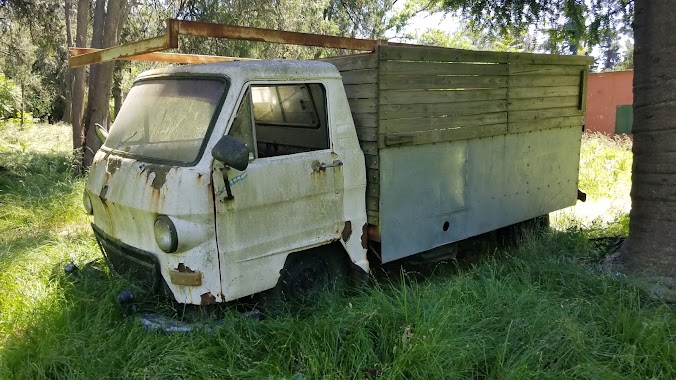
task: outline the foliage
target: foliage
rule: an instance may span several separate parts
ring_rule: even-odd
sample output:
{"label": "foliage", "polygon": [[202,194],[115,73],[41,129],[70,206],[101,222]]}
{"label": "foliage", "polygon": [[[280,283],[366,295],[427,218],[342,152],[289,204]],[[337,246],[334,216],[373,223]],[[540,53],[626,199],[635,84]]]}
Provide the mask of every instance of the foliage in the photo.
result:
{"label": "foliage", "polygon": [[3,53],[3,60],[0,64],[0,69],[17,84],[24,87],[23,97],[26,108],[38,117],[60,118],[63,112],[65,91],[64,81],[68,70],[66,59],[64,13],[60,8],[63,4],[63,0],[7,0],[0,3],[0,48]]}
{"label": "foliage", "polygon": [[523,51],[527,52],[533,50],[533,45],[531,37],[526,32],[516,32],[520,34],[512,34],[496,37],[494,35],[480,32],[467,28],[451,33],[438,29],[429,29],[421,34],[417,39],[418,44],[447,47],[475,50],[485,50],[514,52]]}
{"label": "foliage", "polygon": [[628,70],[634,68],[634,45],[633,41],[627,41],[625,45],[625,53],[621,59],[615,67],[615,70]]}
{"label": "foliage", "polygon": [[11,115],[17,107],[18,99],[20,96],[20,91],[17,87],[13,80],[7,78],[4,73],[0,72],[0,119],[4,120],[7,117]]}
{"label": "foliage", "polygon": [[517,33],[537,31],[546,35],[548,39],[542,48],[551,53],[580,54],[589,54],[595,46],[607,52],[614,47],[608,41],[617,41],[621,35],[632,36],[631,23],[633,16],[633,0],[545,0],[541,1],[521,0],[515,1],[493,0],[410,0],[400,15],[403,23],[412,15],[423,11],[434,12],[452,12],[461,16],[475,30],[490,34],[496,37],[513,35]]}
{"label": "foliage", "polygon": [[631,186],[631,171],[633,159],[632,150],[632,140],[626,136],[611,136],[594,133],[588,133],[584,135],[584,142],[582,146],[580,166],[580,188],[585,190],[593,198],[598,199],[603,198],[612,199],[621,198],[628,199]]}
{"label": "foliage", "polygon": [[15,116],[11,118],[8,119],[9,122],[17,125],[21,124],[23,118],[23,123],[26,124],[32,124],[36,122],[37,120],[38,119],[34,118],[31,112],[25,112],[24,111],[23,116],[21,112],[16,112]]}
{"label": "foliage", "polygon": [[[204,21],[272,29],[366,38],[381,38],[388,27],[387,18],[393,4],[391,0],[350,0],[346,1],[330,0],[317,1],[301,0],[292,0],[280,2],[272,2],[265,0],[245,1],[237,0],[226,3],[216,2],[194,2],[150,0],[132,7],[122,41],[151,37],[163,32],[165,19],[171,17],[189,20]],[[332,50],[285,45],[267,44],[245,41],[228,41],[212,39],[182,38],[180,52],[259,58],[273,58],[300,59],[339,53]]]}
{"label": "foliage", "polygon": [[552,226],[560,230],[584,228],[589,237],[615,236],[627,236],[629,232],[629,220],[628,215],[631,208],[630,190],[631,186],[631,172],[633,159],[632,150],[632,140],[625,136],[613,136],[597,133],[585,133],[582,139],[579,181],[578,187],[588,195],[585,203],[578,202],[576,206],[568,208],[552,214]]}
{"label": "foliage", "polygon": [[[519,249],[487,256],[471,265],[440,264],[432,267],[407,267],[348,297],[328,296],[316,307],[259,321],[242,317],[234,307],[224,309],[221,323],[212,332],[171,335],[148,333],[134,319],[124,319],[115,305],[115,295],[131,285],[125,280],[84,268],[86,262],[101,257],[81,206],[83,180],[71,176],[69,126],[33,125],[23,132],[10,128],[0,131],[0,298],[0,378],[17,379],[42,378],[88,379],[93,378],[271,378],[275,379],[356,378],[404,379],[409,378],[634,378],[670,379],[676,377],[676,352],[674,348],[676,317],[673,309],[652,300],[621,278],[596,270],[600,251],[586,240],[585,231],[556,232],[531,239]],[[65,276],[63,266],[73,259],[82,269],[78,276]]]}

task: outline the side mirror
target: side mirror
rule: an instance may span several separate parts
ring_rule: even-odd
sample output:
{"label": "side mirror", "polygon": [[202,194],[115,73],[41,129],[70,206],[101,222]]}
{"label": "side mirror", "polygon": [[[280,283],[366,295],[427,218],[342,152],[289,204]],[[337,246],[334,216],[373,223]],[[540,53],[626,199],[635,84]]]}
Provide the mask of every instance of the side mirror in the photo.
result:
{"label": "side mirror", "polygon": [[228,166],[240,171],[246,170],[249,162],[249,149],[245,143],[234,137],[227,135],[221,138],[212,149],[212,154],[213,158]]}
{"label": "side mirror", "polygon": [[95,123],[95,132],[102,144],[105,143],[109,133],[105,129],[101,124],[97,123]]}

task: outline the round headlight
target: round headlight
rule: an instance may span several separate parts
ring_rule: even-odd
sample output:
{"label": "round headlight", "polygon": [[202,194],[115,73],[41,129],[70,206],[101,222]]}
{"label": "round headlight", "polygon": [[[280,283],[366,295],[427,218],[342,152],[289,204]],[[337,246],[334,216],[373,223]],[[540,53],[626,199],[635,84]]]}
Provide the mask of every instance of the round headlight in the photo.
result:
{"label": "round headlight", "polygon": [[176,251],[178,244],[177,232],[174,224],[169,217],[165,215],[162,215],[157,217],[154,224],[154,235],[157,244],[161,250],[167,253],[172,253]]}
{"label": "round headlight", "polygon": [[91,200],[86,190],[83,193],[83,204],[84,208],[87,213],[87,214],[92,215],[93,213],[93,209]]}

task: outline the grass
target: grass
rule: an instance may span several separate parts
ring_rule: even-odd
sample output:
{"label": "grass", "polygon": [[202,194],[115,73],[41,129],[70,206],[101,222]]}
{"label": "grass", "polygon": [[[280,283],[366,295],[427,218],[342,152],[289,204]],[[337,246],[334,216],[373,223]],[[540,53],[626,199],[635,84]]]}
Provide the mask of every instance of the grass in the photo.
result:
{"label": "grass", "polygon": [[[572,215],[563,229],[529,239],[519,249],[487,255],[477,263],[466,266],[440,264],[424,276],[403,269],[393,281],[380,281],[350,297],[326,295],[319,305],[300,314],[285,314],[261,321],[245,318],[233,310],[225,310],[222,323],[212,331],[170,335],[146,332],[134,319],[122,317],[115,304],[115,295],[130,285],[106,272],[82,271],[80,276],[67,277],[62,267],[73,259],[79,266],[100,256],[80,204],[83,180],[71,176],[68,126],[35,125],[21,132],[9,127],[0,131],[0,356],[0,379],[95,379],[104,378],[157,379],[193,378],[312,379],[374,378],[383,379],[460,379],[475,378],[498,379],[570,378],[591,379],[676,379],[676,314],[673,309],[647,297],[622,278],[597,271],[597,263],[603,252],[587,241],[591,231],[574,224]],[[598,137],[584,139],[585,160],[603,162],[609,158],[589,157],[591,153],[626,155],[626,146]],[[596,230],[617,228],[617,220]],[[608,149],[588,149],[591,144],[601,144]],[[608,184],[598,183],[599,192],[608,189]],[[582,183],[597,174],[583,174]]]}
{"label": "grass", "polygon": [[561,230],[565,230],[573,228],[584,228],[590,237],[617,235],[627,236],[629,221],[628,215],[631,208],[630,192],[631,188],[631,170],[633,159],[631,151],[631,140],[626,137],[615,136],[611,137],[601,134],[584,134],[581,152],[579,188],[587,193],[587,199],[585,203],[579,202],[574,206],[552,214],[554,228]]}

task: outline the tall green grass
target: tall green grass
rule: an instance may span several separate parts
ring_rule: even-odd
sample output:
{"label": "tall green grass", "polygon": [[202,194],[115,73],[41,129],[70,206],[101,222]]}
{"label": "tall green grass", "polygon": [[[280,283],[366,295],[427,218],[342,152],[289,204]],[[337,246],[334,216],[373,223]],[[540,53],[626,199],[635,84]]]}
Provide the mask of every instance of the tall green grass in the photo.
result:
{"label": "tall green grass", "polygon": [[235,309],[225,309],[221,324],[210,332],[170,335],[146,332],[134,318],[123,318],[115,304],[115,295],[130,285],[106,272],[82,271],[79,276],[65,276],[63,266],[72,259],[81,266],[99,255],[80,204],[83,181],[71,176],[68,127],[39,125],[24,131],[0,130],[0,379],[97,379],[101,378],[162,379],[240,378],[263,379],[470,379],[475,378],[498,379],[671,379],[676,377],[676,315],[673,309],[647,297],[622,278],[596,270],[601,251],[587,241],[587,232],[580,228],[533,237],[516,251],[487,253],[482,260],[471,265],[440,264],[424,270],[424,276],[402,269],[394,280],[382,280],[348,297],[326,295],[316,307],[259,321],[241,316]]}
{"label": "tall green grass", "polygon": [[552,214],[553,225],[556,229],[561,230],[584,228],[588,236],[593,237],[617,235],[625,236],[628,234],[629,220],[628,215],[631,208],[630,192],[631,188],[631,171],[633,156],[631,151],[632,140],[625,136],[609,136],[602,134],[592,133],[583,135],[579,174],[579,188],[587,193],[587,201]]}

